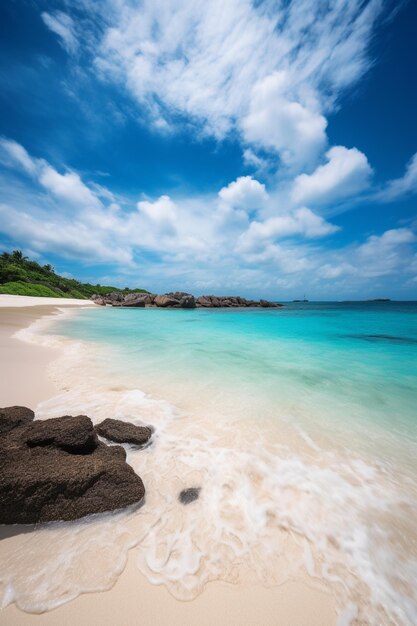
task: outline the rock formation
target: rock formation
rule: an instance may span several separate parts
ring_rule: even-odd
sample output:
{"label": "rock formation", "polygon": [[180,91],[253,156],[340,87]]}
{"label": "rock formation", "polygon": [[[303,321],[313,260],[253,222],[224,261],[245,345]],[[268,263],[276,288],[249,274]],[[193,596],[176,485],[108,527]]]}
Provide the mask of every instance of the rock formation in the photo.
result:
{"label": "rock formation", "polygon": [[110,418],[106,418],[103,422],[95,426],[95,432],[99,435],[111,441],[118,443],[126,443],[141,446],[146,445],[150,440],[152,433],[152,428],[144,426],[139,426],[119,420]]}
{"label": "rock formation", "polygon": [[120,446],[108,446],[98,440],[91,420],[86,416],[66,416],[45,420],[33,420],[33,412],[24,407],[10,407],[0,409],[0,523],[5,524],[45,522],[55,520],[73,520],[90,514],[114,510],[139,502],[144,498],[145,490],[141,479],[126,462],[125,450]]}
{"label": "rock formation", "polygon": [[204,295],[196,298],[191,294],[184,292],[172,292],[158,295],[154,294],[132,293],[125,295],[118,292],[113,292],[105,296],[97,295],[92,296],[92,300],[98,305],[110,305],[116,307],[144,307],[177,308],[212,308],[249,307],[276,308],[284,305],[261,299],[260,301],[250,300],[237,296],[224,296]]}

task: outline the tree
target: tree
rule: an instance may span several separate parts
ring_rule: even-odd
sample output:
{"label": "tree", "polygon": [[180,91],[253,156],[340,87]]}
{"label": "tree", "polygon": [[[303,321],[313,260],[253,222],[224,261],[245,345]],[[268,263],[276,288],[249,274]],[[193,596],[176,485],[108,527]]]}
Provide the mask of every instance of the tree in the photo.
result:
{"label": "tree", "polygon": [[28,257],[24,256],[21,250],[14,250],[11,255],[12,260],[19,263],[24,261],[28,260]]}
{"label": "tree", "polygon": [[55,271],[53,266],[49,264],[45,264],[43,267],[46,271],[54,273]]}

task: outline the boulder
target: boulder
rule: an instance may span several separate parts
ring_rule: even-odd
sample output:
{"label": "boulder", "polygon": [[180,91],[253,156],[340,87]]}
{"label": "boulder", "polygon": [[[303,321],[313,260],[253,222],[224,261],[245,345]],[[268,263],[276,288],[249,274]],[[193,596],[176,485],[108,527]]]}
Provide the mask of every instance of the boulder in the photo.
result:
{"label": "boulder", "polygon": [[131,423],[116,419],[108,418],[102,422],[95,426],[95,432],[99,435],[107,439],[117,443],[127,443],[142,446],[148,443],[152,434],[152,430],[150,427],[142,426],[137,426]]}
{"label": "boulder", "polygon": [[106,301],[110,302],[111,303],[123,302],[124,298],[124,294],[121,292],[111,292],[105,296]]}
{"label": "boulder", "polygon": [[188,309],[197,307],[196,306],[196,304],[194,296],[190,295],[184,295],[186,296],[182,296],[180,300],[180,304],[181,308],[186,308]]}
{"label": "boulder", "polygon": [[23,426],[33,421],[34,417],[34,412],[28,408],[20,406],[10,406],[12,407],[0,408],[0,437],[3,437],[17,427]]}
{"label": "boulder", "polygon": [[98,441],[91,420],[85,416],[68,416],[52,419],[31,421],[33,414],[30,410],[19,406],[21,423],[16,425],[16,407],[1,409],[2,423],[10,416],[10,422],[15,424],[0,440],[0,524],[33,523],[57,520],[72,520],[91,514],[114,510],[139,502],[144,498],[145,490],[141,479],[127,463],[124,449],[119,446],[108,446]]}
{"label": "boulder", "polygon": [[146,294],[131,293],[126,295],[122,303],[121,302],[122,306],[127,307],[145,307],[145,304]]}
{"label": "boulder", "polygon": [[159,307],[167,307],[180,306],[180,301],[172,296],[168,295],[157,295],[154,300],[154,304]]}
{"label": "boulder", "polygon": [[263,299],[261,299],[259,303],[261,307],[268,308],[275,308],[279,306],[283,306]]}
{"label": "boulder", "polygon": [[31,423],[29,427],[21,430],[18,434],[19,440],[31,448],[48,446],[61,449],[72,454],[87,454],[93,451],[97,446],[98,441],[91,420],[86,416],[80,415],[78,416],[65,416],[44,420],[37,420]]}
{"label": "boulder", "polygon": [[196,302],[199,306],[204,307],[211,307],[212,305],[211,301],[210,296],[201,296],[197,298]]}

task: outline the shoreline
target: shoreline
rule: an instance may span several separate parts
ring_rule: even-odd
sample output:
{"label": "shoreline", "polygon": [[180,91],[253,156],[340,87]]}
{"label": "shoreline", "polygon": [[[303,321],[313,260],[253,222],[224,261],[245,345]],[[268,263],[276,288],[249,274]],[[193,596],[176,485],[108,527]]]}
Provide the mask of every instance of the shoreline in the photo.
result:
{"label": "shoreline", "polygon": [[[81,624],[94,623],[124,625],[137,623],[138,619],[144,624],[197,624],[203,626],[215,623],[240,626],[256,624],[262,626],[284,623],[293,626],[329,626],[336,623],[336,611],[334,599],[323,587],[314,589],[306,582],[286,582],[278,586],[268,588],[260,584],[239,583],[235,585],[221,581],[210,582],[196,598],[187,602],[178,600],[162,585],[152,585],[136,567],[134,550],[129,550],[126,565],[109,591],[85,593],[51,611],[39,614],[23,612],[12,604],[0,610],[0,624],[11,626],[66,624],[77,622]],[[41,304],[32,302],[27,306],[20,300],[18,307],[0,306],[1,335],[0,340],[2,351],[6,348],[9,354],[13,356],[13,367],[9,368],[0,390],[1,405],[23,404],[35,409],[37,404],[60,392],[58,388],[46,375],[46,371],[62,353],[62,349],[34,345],[11,336],[36,322],[72,305],[57,298],[58,302]],[[5,551],[14,551],[23,547],[29,535],[25,532],[3,538],[0,542],[0,562]],[[0,536],[4,537],[14,527],[2,527]],[[26,386],[22,394],[22,380],[30,380],[31,384]]]}

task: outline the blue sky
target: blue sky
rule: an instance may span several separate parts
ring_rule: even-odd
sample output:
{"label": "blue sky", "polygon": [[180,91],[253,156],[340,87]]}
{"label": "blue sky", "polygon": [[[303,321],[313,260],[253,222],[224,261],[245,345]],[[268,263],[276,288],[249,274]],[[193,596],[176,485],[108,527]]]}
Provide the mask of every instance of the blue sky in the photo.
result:
{"label": "blue sky", "polygon": [[0,249],[21,248],[28,255],[53,264],[57,271],[96,283],[141,286],[156,291],[178,289],[201,293],[232,293],[289,300],[306,294],[312,299],[387,297],[417,298],[417,37],[417,6],[416,2],[340,0],[331,3],[306,1],[191,0],[66,0],[58,1],[12,0],[0,6]]}

